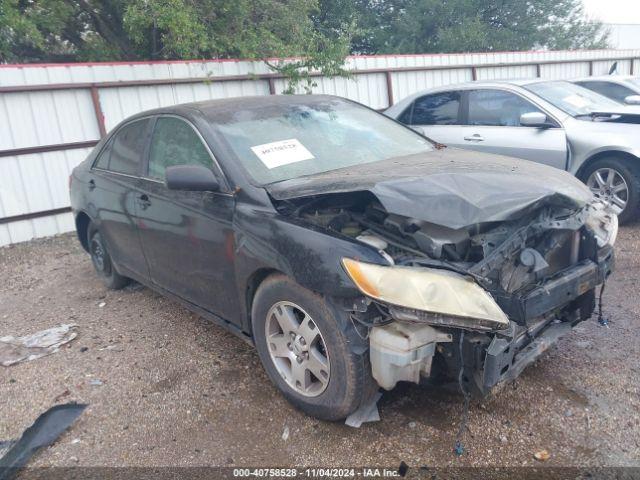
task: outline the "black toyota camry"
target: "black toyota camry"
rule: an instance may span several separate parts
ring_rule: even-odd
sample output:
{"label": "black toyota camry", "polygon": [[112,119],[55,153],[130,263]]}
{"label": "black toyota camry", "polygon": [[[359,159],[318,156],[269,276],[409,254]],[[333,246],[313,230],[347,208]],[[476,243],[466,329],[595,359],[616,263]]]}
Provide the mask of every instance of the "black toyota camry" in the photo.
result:
{"label": "black toyota camry", "polygon": [[447,148],[362,105],[338,97],[306,95],[234,98],[168,107],[135,115],[119,124],[71,174],[71,200],[79,239],[108,288],[121,288],[133,279],[182,303],[254,344],[269,377],[292,403],[309,414],[324,419],[341,419],[355,410],[380,387],[391,389],[400,381],[423,382],[459,379],[465,388],[482,396],[499,383],[513,379],[556,339],[593,314],[597,289],[612,271],[617,219],[583,184],[565,172],[526,161]]}

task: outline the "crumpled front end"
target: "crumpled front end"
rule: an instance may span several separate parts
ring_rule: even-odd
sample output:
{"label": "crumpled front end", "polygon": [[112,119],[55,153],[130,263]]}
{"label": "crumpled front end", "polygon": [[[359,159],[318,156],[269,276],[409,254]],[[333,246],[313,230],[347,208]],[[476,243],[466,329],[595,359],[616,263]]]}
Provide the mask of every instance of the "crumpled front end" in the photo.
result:
{"label": "crumpled front end", "polygon": [[364,263],[355,258],[343,258],[343,267],[366,299],[350,312],[354,325],[368,335],[373,376],[383,388],[391,389],[400,381],[456,379],[460,371],[476,393],[485,394],[498,383],[515,378],[529,364],[572,327],[591,316],[596,305],[596,286],[603,284],[614,268],[613,244],[617,233],[617,217],[595,199],[580,206],[540,202],[538,206],[510,216],[508,220],[482,222],[457,228],[435,224],[418,218],[388,211],[371,192],[356,192],[303,200],[295,208],[295,214],[308,221],[374,248],[381,256],[381,264]]}

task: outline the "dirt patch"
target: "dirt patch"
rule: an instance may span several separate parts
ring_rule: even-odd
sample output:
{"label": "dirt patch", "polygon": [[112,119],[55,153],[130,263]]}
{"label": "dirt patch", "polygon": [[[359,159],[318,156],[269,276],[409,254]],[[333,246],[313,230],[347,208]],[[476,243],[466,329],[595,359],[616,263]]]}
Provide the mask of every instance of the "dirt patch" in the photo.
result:
{"label": "dirt patch", "polygon": [[[16,438],[39,414],[57,402],[79,401],[90,405],[78,422],[53,445],[33,458],[32,465],[141,466],[194,466],[377,465],[398,466],[402,460],[411,465],[466,466],[506,466],[539,465],[532,454],[543,447],[552,454],[545,466],[640,466],[640,345],[637,335],[640,325],[639,283],[640,251],[640,226],[622,227],[617,246],[617,270],[608,283],[605,295],[606,314],[612,319],[609,328],[599,326],[594,319],[584,323],[524,372],[518,380],[484,401],[472,403],[465,455],[455,456],[452,449],[462,412],[462,396],[447,390],[406,384],[384,395],[380,402],[381,421],[356,430],[339,423],[326,423],[307,417],[290,406],[269,382],[253,349],[241,340],[144,287],[134,286],[118,292],[106,290],[95,276],[89,259],[71,234],[0,249],[0,335],[23,335],[65,323],[79,324],[79,337],[55,355],[0,370],[0,439]],[[289,430],[289,439],[281,439],[286,426]]]}

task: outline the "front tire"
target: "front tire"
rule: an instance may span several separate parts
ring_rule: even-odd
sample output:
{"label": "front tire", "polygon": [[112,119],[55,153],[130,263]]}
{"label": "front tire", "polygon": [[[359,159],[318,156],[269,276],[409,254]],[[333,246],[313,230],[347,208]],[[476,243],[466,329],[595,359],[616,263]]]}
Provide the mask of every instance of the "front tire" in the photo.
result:
{"label": "front tire", "polygon": [[331,301],[302,287],[284,275],[273,275],[262,283],[256,293],[252,307],[252,324],[255,343],[261,361],[269,377],[290,403],[309,415],[324,420],[342,420],[357,408],[378,389],[371,375],[367,349],[356,354],[348,329],[353,328],[345,314],[333,306]]}
{"label": "front tire", "polygon": [[614,157],[606,157],[591,163],[584,171],[581,177],[593,193],[611,205],[618,215],[620,224],[626,223],[638,217],[640,206],[640,168],[626,160]]}
{"label": "front tire", "polygon": [[89,224],[87,237],[88,239],[89,252],[96,272],[105,285],[110,289],[116,290],[121,289],[130,283],[130,279],[119,274],[116,270],[111,260],[110,256],[103,239],[98,229],[93,224]]}

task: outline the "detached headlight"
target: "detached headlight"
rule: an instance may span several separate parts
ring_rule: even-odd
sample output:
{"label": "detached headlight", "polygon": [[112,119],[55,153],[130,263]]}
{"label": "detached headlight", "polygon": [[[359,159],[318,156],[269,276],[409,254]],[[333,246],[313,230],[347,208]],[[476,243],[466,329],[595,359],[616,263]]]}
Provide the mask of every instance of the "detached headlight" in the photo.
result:
{"label": "detached headlight", "polygon": [[383,266],[360,262],[347,258],[342,258],[343,265],[349,276],[364,295],[383,302],[410,310],[402,312],[404,316],[412,316],[426,323],[481,329],[503,329],[509,325],[508,318],[488,292],[478,285],[471,279],[459,274],[445,270],[424,268],[393,266]]}
{"label": "detached headlight", "polygon": [[593,209],[590,213],[585,223],[586,225],[594,234],[599,248],[603,248],[606,244],[613,246],[617,237],[618,231],[618,217],[610,208],[599,202],[592,205]]}

